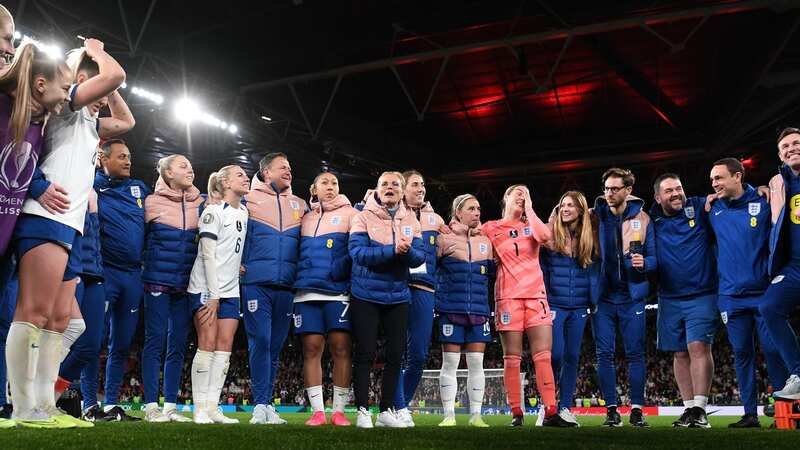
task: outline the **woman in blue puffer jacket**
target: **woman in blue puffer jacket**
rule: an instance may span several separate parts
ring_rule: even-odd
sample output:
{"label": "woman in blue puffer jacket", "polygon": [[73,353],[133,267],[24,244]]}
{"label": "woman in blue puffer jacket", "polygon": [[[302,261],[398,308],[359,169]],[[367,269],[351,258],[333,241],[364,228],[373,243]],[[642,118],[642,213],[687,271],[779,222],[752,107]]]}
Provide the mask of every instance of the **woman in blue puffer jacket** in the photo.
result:
{"label": "woman in blue puffer jacket", "polygon": [[349,301],[351,259],[348,250],[348,244],[351,220],[358,212],[344,195],[340,195],[338,180],[334,174],[325,172],[318,175],[311,186],[311,211],[304,215],[302,221],[299,260],[297,267],[297,279],[295,283],[294,316],[295,333],[302,336],[304,382],[313,414],[305,425],[319,426],[327,423],[324,407],[321,360],[327,338],[333,363],[333,412],[331,423],[337,426],[351,425],[344,415],[344,409],[349,400],[352,367],[351,352]]}
{"label": "woman in blue puffer jacket", "polygon": [[[194,172],[188,159],[181,155],[172,155],[159,160],[157,168],[159,174],[154,193],[145,199],[146,238],[142,279],[144,286],[145,340],[142,359],[142,369],[145,403],[145,420],[152,422],[189,422],[190,420],[177,412],[176,402],[192,315],[191,309],[192,305],[187,289],[190,275],[198,250],[198,218],[204,201],[194,184]],[[163,412],[158,409],[161,356],[166,347],[164,369],[164,396],[165,400]]]}
{"label": "woman in blue puffer jacket", "polygon": [[559,413],[564,420],[577,423],[571,411],[576,384],[579,354],[586,323],[593,307],[597,303],[599,271],[597,261],[599,249],[597,242],[597,230],[593,223],[585,196],[581,192],[569,191],[562,196],[549,221],[553,236],[552,240],[546,243],[540,258],[543,270],[548,299],[553,317],[553,332],[552,363],[560,393]]}

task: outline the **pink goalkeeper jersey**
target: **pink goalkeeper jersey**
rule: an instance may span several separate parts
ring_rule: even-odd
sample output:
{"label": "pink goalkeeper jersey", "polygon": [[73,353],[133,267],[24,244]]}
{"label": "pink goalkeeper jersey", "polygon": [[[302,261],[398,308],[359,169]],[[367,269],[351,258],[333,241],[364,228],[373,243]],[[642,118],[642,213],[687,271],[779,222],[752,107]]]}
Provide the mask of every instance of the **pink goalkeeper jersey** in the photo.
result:
{"label": "pink goalkeeper jersey", "polygon": [[495,300],[512,299],[523,299],[546,298],[544,281],[539,262],[539,252],[540,244],[549,240],[551,234],[548,228],[542,221],[535,217],[532,224],[518,220],[498,220],[488,222],[482,225],[483,234],[491,240],[498,263],[497,277],[495,285]]}

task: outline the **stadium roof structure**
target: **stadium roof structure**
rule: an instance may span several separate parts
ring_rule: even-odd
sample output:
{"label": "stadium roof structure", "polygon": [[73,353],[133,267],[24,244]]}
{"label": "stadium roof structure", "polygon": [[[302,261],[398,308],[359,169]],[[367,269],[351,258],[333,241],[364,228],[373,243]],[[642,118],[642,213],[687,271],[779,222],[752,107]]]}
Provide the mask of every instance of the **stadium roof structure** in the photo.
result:
{"label": "stadium roof structure", "polygon": [[[136,1],[75,2],[69,5],[53,0],[6,1],[22,31],[77,47],[76,34],[100,38],[128,70],[128,84],[164,94],[169,100],[158,106],[144,98],[127,95],[139,123],[130,137],[137,173],[151,173],[156,158],[178,150],[189,154],[201,177],[226,163],[239,163],[254,171],[261,156],[271,150],[289,151],[298,181],[309,181],[322,167],[334,170],[360,190],[382,169],[416,167],[434,182],[450,186],[490,185],[537,176],[566,178],[555,190],[582,183],[569,178],[614,164],[658,170],[676,166],[690,172],[721,155],[744,156],[773,170],[775,127],[800,123],[800,2],[788,0],[579,2],[543,0],[336,1],[276,0],[257,2],[230,0],[213,9],[196,7],[194,2]],[[187,126],[175,120],[170,102],[188,94],[227,123],[238,125],[236,134],[201,124]]]}

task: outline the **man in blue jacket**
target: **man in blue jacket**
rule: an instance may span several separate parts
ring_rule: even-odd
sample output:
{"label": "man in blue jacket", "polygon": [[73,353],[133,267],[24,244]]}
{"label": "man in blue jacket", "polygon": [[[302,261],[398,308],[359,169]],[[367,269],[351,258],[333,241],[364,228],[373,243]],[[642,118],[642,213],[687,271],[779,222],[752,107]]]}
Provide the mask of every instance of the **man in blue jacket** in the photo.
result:
{"label": "man in blue jacket", "polygon": [[[95,417],[111,421],[139,420],[127,415],[122,408],[117,405],[119,392],[132,339],[137,327],[143,293],[141,274],[145,227],[144,216],[144,201],[150,191],[142,180],[130,179],[131,154],[125,142],[120,139],[113,139],[102,143],[100,157],[103,170],[97,172],[94,187],[98,195],[98,211],[107,309],[108,331],[108,356],[106,365],[104,417]],[[97,385],[96,379],[81,382],[89,388]],[[90,361],[87,367],[94,366]]]}
{"label": "man in blue jacket", "polygon": [[800,128],[786,128],[780,134],[778,140],[778,154],[783,163],[779,173],[770,181],[770,201],[773,227],[770,238],[770,275],[774,277],[759,308],[770,336],[776,345],[789,372],[790,376],[783,388],[774,393],[774,397],[792,400],[800,399],[800,346],[789,320],[796,312],[796,308],[800,301],[800,175]]}
{"label": "man in blue jacket", "polygon": [[752,186],[743,183],[744,167],[736,158],[724,158],[714,163],[710,174],[711,182],[717,200],[712,203],[709,219],[716,236],[719,284],[718,305],[722,321],[726,325],[729,339],[734,351],[734,360],[738,384],[745,414],[740,421],[728,425],[733,428],[761,427],[757,415],[757,392],[755,378],[755,336],[758,335],[767,364],[768,375],[772,386],[783,386],[788,376],[786,369],[767,331],[765,322],[759,310],[763,295],[769,285],[768,270],[770,222],[769,205]]}
{"label": "man in blue jacket", "polygon": [[251,190],[245,198],[249,214],[247,233],[242,256],[242,267],[243,273],[241,283],[244,323],[248,339],[248,350],[253,396],[255,405],[250,424],[286,424],[272,405],[273,388],[279,366],[279,356],[290,328],[293,309],[293,286],[295,282],[299,255],[302,219],[307,210],[306,202],[291,193],[292,170],[286,154],[276,152],[265,155],[259,163],[259,173],[253,176]]}
{"label": "man in blue jacket", "polygon": [[643,211],[644,201],[631,195],[635,177],[629,170],[613,168],[606,171],[602,178],[604,185],[604,196],[596,199],[594,211],[599,220],[599,234],[601,263],[600,274],[600,299],[592,320],[598,363],[598,372],[602,393],[607,405],[607,416],[604,426],[622,427],[622,420],[617,410],[618,402],[616,388],[615,345],[618,328],[622,335],[629,372],[631,409],[630,424],[636,427],[649,427],[643,416],[646,371],[645,360],[645,300],[649,293],[648,274],[657,270],[656,244],[650,217]]}
{"label": "man in blue jacket", "polygon": [[705,410],[707,403],[714,371],[714,366],[711,348],[718,323],[716,263],[712,245],[713,235],[705,207],[706,199],[699,197],[687,198],[678,175],[668,172],[656,178],[654,185],[654,197],[656,202],[649,213],[654,222],[658,265],[658,306],[657,349],[673,353],[673,365],[676,380],[686,409],[679,419],[672,423],[676,427],[710,427]]}

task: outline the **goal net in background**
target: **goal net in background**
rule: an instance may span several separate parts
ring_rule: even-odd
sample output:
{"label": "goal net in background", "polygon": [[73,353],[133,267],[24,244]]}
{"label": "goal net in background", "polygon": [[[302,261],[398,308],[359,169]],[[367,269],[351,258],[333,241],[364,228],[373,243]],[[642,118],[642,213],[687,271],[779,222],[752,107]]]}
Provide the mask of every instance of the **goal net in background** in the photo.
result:
{"label": "goal net in background", "polygon": [[[432,413],[441,413],[442,404],[439,387],[439,378],[440,370],[424,370],[421,380],[410,406]],[[498,369],[484,369],[486,383],[483,407],[498,410],[508,409],[503,379],[503,368]],[[456,412],[468,412],[469,402],[467,391],[467,369],[458,369],[457,374],[457,380],[458,388],[456,398]],[[521,381],[521,404],[525,405],[524,396],[526,381],[526,373],[522,372],[520,377]]]}

